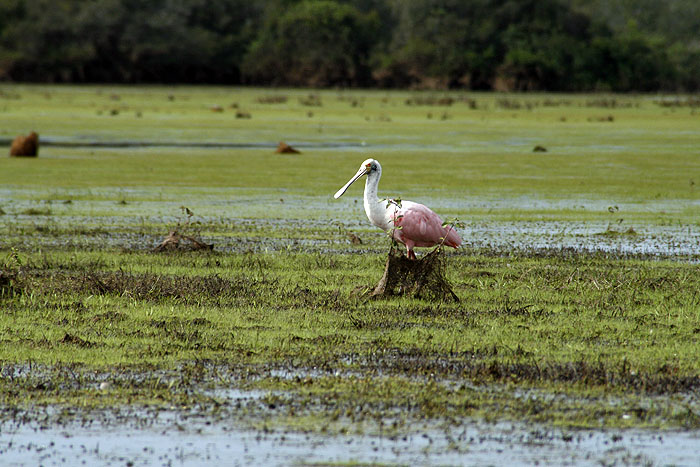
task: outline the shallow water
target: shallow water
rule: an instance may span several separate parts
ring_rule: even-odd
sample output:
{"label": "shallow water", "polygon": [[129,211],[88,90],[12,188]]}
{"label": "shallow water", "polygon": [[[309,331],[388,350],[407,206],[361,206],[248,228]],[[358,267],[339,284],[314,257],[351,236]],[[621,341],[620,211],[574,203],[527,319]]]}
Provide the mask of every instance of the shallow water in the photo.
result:
{"label": "shallow water", "polygon": [[[155,415],[142,413],[144,420],[113,424],[114,412],[90,422],[45,423],[33,422],[21,424],[9,421],[0,424],[0,457],[3,465],[195,465],[252,465],[267,466],[349,462],[412,465],[581,465],[695,465],[700,457],[700,431],[655,432],[642,430],[616,431],[591,430],[567,431],[523,424],[466,422],[446,429],[431,426],[415,427],[411,433],[395,437],[372,435],[334,435],[308,434],[249,428],[234,420],[207,421],[204,417],[166,410]],[[231,391],[230,398],[248,399],[257,395]]]}
{"label": "shallow water", "polygon": [[[0,206],[6,214],[0,216],[0,247],[36,248],[71,248],[147,250],[159,244],[169,231],[187,222],[181,208],[185,204],[195,212],[192,222],[200,222],[201,238],[222,252],[299,250],[321,252],[382,252],[388,247],[385,235],[370,225],[357,199],[332,200],[330,192],[327,197],[253,189],[166,188],[46,190],[3,187],[0,191]],[[430,195],[424,200],[447,219],[454,216],[468,220],[460,232],[465,244],[462,252],[486,250],[504,253],[530,253],[568,251],[651,257],[696,257],[700,252],[700,229],[695,221],[685,214],[697,210],[700,201],[629,203],[616,205],[620,212],[608,213],[608,203],[601,200],[556,200],[526,197],[499,199],[467,197],[459,200]],[[347,237],[348,230],[358,234],[364,242],[362,246],[351,245]],[[511,221],[508,213],[518,213]]]}
{"label": "shallow water", "polygon": [[[348,434],[323,434],[322,426],[313,433],[286,431],[278,421],[279,409],[268,405],[268,395],[285,396],[284,392],[249,390],[224,385],[198,388],[216,402],[215,407],[206,403],[186,408],[135,405],[88,411],[75,407],[52,406],[23,409],[4,409],[0,421],[0,466],[37,465],[251,465],[268,466],[349,463],[404,465],[565,465],[578,466],[621,465],[696,465],[700,455],[700,430],[687,431],[562,429],[520,422],[488,422],[470,419],[454,420],[415,420],[393,435],[381,427],[375,419],[368,419],[359,424],[341,419],[328,430],[333,433],[346,426]],[[80,383],[92,391],[109,391],[112,383],[142,378],[142,374],[129,372],[119,375],[93,375]],[[28,373],[42,375],[42,367],[20,366],[3,370],[3,377],[19,377]],[[314,375],[317,371],[282,369],[270,373],[285,378]],[[522,399],[541,398],[544,402],[550,395],[537,391],[524,391],[518,397]],[[497,386],[489,387],[479,386],[481,390],[512,390]],[[385,427],[392,423],[391,414],[382,418]],[[683,398],[682,405],[687,408],[694,406],[691,400]]]}
{"label": "shallow water", "polygon": [[474,248],[486,248],[504,252],[528,251],[532,252],[566,250],[591,253],[598,252],[624,256],[629,255],[649,257],[661,257],[692,256],[700,253],[700,230],[683,226],[668,226],[646,225],[634,228],[634,233],[628,234],[624,227],[612,226],[606,223],[554,222],[550,221],[526,222],[496,222],[480,223],[469,225],[464,236],[466,246]]}
{"label": "shallow water", "polygon": [[[600,253],[623,256],[696,259],[700,251],[700,229],[687,225],[635,225],[632,233],[619,226],[601,222],[547,221],[475,221],[459,230],[464,242],[462,248],[453,254],[470,254],[475,251],[490,251],[502,254],[534,254],[563,252]],[[357,253],[362,252],[383,253],[388,247],[386,235],[360,219],[321,221],[310,219],[272,219],[217,217],[199,217],[202,223],[197,236],[207,243],[214,244],[215,251],[236,253],[247,252],[301,251],[327,253]],[[121,249],[135,251],[150,250],[159,244],[170,230],[178,229],[183,219],[173,216],[143,216],[126,214],[122,216],[20,215],[0,217],[0,230],[4,231],[0,243],[0,247],[33,248],[52,248]],[[346,232],[353,232],[361,237],[362,245],[351,245]]]}
{"label": "shallow water", "polygon": [[[88,136],[78,139],[54,137],[42,137],[41,142],[42,146],[68,147],[69,148],[82,147],[106,149],[133,148],[190,148],[213,149],[249,149],[276,148],[278,143],[273,141],[265,142],[236,142],[177,140],[118,140],[106,141],[92,138]],[[363,143],[340,141],[327,141],[307,141],[303,142],[289,141],[292,146],[304,149],[348,149],[364,147]],[[12,139],[0,138],[0,146],[8,146],[12,143]]]}

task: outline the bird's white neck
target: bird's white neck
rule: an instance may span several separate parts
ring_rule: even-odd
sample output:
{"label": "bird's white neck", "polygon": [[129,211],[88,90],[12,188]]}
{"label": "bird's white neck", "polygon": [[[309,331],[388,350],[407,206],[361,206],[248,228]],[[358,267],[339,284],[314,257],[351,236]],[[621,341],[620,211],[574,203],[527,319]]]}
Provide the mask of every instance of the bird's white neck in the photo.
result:
{"label": "bird's white neck", "polygon": [[380,171],[368,174],[365,184],[364,195],[364,208],[367,215],[372,224],[386,231],[390,229],[392,225],[390,213],[385,201],[380,200],[377,193],[378,185],[381,175]]}

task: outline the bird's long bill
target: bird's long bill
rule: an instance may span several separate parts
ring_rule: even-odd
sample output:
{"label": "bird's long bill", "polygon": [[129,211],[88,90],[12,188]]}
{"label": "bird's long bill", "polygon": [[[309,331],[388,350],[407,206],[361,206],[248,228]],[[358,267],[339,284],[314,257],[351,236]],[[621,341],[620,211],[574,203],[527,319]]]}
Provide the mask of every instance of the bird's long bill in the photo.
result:
{"label": "bird's long bill", "polygon": [[367,172],[366,168],[362,167],[344,186],[335,193],[334,198],[337,199],[341,196],[342,196],[352,183],[353,183],[362,176],[366,174]]}

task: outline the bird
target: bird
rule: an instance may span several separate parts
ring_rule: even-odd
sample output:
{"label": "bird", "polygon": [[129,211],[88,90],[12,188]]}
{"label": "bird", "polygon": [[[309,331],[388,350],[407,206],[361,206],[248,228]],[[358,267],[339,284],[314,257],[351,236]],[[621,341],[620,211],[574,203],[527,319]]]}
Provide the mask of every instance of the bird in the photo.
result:
{"label": "bird", "polygon": [[444,227],[442,219],[433,211],[425,205],[410,201],[380,200],[377,194],[378,185],[382,172],[382,167],[377,160],[371,158],[364,161],[355,175],[341,188],[334,195],[335,200],[341,197],[353,183],[363,176],[367,176],[364,192],[364,208],[369,221],[375,226],[385,231],[397,241],[405,245],[408,259],[417,259],[413,247],[430,247],[443,244],[457,249],[463,242],[453,226]]}

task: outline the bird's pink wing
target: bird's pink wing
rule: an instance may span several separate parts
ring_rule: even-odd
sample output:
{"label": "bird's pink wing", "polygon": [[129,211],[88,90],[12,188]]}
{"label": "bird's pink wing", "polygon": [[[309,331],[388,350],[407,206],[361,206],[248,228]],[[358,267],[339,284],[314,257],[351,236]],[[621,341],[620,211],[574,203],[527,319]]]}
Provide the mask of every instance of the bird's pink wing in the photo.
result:
{"label": "bird's pink wing", "polygon": [[434,246],[441,243],[445,237],[444,244],[456,248],[461,244],[461,239],[453,228],[446,228],[442,227],[442,221],[438,215],[427,207],[421,204],[408,201],[404,201],[398,215],[395,224],[401,227],[400,235],[405,239],[411,240],[416,246],[423,247],[427,247]]}

